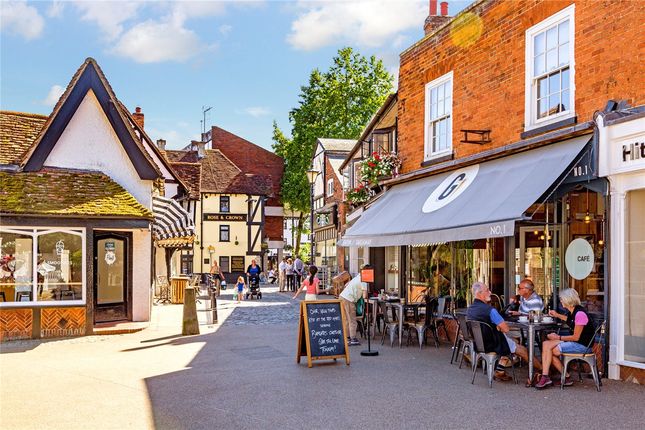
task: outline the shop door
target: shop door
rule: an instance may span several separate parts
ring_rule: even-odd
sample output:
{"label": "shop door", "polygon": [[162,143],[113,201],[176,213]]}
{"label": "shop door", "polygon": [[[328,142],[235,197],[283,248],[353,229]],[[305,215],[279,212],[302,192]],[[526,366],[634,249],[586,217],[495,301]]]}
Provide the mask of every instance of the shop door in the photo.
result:
{"label": "shop door", "polygon": [[549,226],[547,237],[545,227],[520,227],[520,246],[516,253],[516,287],[523,278],[528,277],[532,280],[535,286],[535,290],[543,299],[545,304],[552,302],[553,291],[559,291],[561,274],[560,240],[561,232],[560,227]]}
{"label": "shop door", "polygon": [[128,271],[129,237],[122,234],[111,233],[107,234],[96,234],[94,238],[94,323],[124,320],[128,320]]}

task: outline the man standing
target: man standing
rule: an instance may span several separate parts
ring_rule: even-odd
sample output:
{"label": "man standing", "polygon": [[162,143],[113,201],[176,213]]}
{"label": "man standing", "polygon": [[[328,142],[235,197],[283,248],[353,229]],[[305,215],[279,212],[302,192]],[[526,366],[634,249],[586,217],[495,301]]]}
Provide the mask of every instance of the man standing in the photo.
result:
{"label": "man standing", "polygon": [[[523,345],[518,345],[510,338],[506,335],[509,331],[509,327],[497,310],[489,304],[491,299],[491,293],[489,287],[485,284],[481,282],[475,282],[472,286],[472,294],[475,299],[467,311],[467,319],[484,322],[493,327],[497,327],[498,332],[493,334],[498,338],[483,339],[485,343],[491,346],[491,351],[486,352],[495,352],[502,357],[513,353],[522,358],[528,361],[528,351]],[[497,368],[495,374],[496,378],[504,381],[513,379],[504,372],[503,368]],[[541,369],[541,364],[538,360],[534,358],[534,366]]]}
{"label": "man standing", "polygon": [[518,293],[520,296],[520,305],[518,311],[509,311],[509,314],[514,316],[521,315],[527,315],[531,311],[536,311],[541,312],[545,306],[542,299],[534,290],[534,283],[529,279],[523,279],[518,286]]}
{"label": "man standing", "polygon": [[300,284],[301,284],[302,278],[304,271],[304,265],[303,261],[298,257],[300,256],[296,256],[296,258],[293,264],[293,268],[295,277],[296,289],[299,288]]}
{"label": "man standing", "polygon": [[359,274],[349,281],[339,296],[341,300],[345,314],[345,332],[350,334],[348,344],[351,346],[356,345],[360,345],[360,343],[356,336],[357,326],[356,303],[360,298],[364,297],[367,287],[366,283],[361,282],[361,277]]}
{"label": "man standing", "polygon": [[280,262],[278,267],[279,271],[279,290],[280,292],[284,292],[285,288],[286,278],[287,257],[283,257],[282,261]]}

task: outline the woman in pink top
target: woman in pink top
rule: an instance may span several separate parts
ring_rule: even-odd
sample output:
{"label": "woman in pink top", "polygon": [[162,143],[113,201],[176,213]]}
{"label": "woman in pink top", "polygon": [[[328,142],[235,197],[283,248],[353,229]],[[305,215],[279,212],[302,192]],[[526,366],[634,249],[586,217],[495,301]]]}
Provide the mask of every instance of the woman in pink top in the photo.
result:
{"label": "woman in pink top", "polygon": [[318,270],[316,266],[312,265],[309,268],[310,276],[302,282],[301,286],[293,297],[293,299],[297,298],[301,291],[306,289],[305,300],[317,300],[317,295],[320,291],[319,284],[320,286],[320,280],[315,276]]}

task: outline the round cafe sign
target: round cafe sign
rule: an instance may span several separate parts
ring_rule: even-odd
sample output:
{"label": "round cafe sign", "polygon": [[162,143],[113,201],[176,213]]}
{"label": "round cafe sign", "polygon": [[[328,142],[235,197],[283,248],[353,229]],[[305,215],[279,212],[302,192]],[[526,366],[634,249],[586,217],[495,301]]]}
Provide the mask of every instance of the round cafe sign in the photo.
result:
{"label": "round cafe sign", "polygon": [[572,277],[577,280],[585,279],[592,272],[594,265],[594,254],[592,246],[585,239],[579,238],[572,241],[567,248],[565,256],[565,262],[567,270]]}

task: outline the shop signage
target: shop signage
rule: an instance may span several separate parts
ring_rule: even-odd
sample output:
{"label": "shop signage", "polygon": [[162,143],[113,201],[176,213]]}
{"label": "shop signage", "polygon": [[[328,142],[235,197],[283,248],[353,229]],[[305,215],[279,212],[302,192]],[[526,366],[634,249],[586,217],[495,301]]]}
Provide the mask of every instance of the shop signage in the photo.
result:
{"label": "shop signage", "polygon": [[588,148],[572,168],[570,172],[563,182],[564,183],[574,183],[596,179],[597,177],[596,173],[593,168],[594,164],[592,150]]}
{"label": "shop signage", "polygon": [[55,245],[56,253],[58,256],[62,255],[65,248],[64,245],[64,241],[62,240],[58,240]]}
{"label": "shop signage", "polygon": [[214,221],[237,222],[246,222],[247,218],[247,214],[239,214],[217,213],[203,213],[203,221]]}
{"label": "shop signage", "polygon": [[231,272],[245,272],[245,260],[243,256],[232,256],[231,259]]}
{"label": "shop signage", "polygon": [[479,170],[479,165],[477,164],[456,171],[450,174],[430,195],[426,200],[422,209],[422,213],[430,213],[440,209],[457,198],[460,195],[474,182]]}
{"label": "shop signage", "polygon": [[577,238],[571,242],[567,248],[565,255],[565,263],[567,270],[572,277],[577,280],[581,280],[587,278],[594,268],[594,253],[591,244],[586,240],[582,238]]}
{"label": "shop signage", "polygon": [[345,314],[341,311],[341,300],[320,300],[316,301],[301,301],[299,321],[297,353],[297,362],[300,363],[301,357],[306,356],[308,367],[312,367],[312,361],[324,359],[345,359],[347,365],[350,365],[349,351],[344,330]]}
{"label": "shop signage", "polygon": [[641,159],[645,159],[645,142],[635,142],[637,143],[626,144],[622,145],[622,161],[625,162],[633,161]]}
{"label": "shop signage", "polygon": [[112,265],[116,262],[115,246],[115,242],[110,241],[106,241],[104,247],[105,245],[105,253],[104,258],[106,263],[111,266]]}

